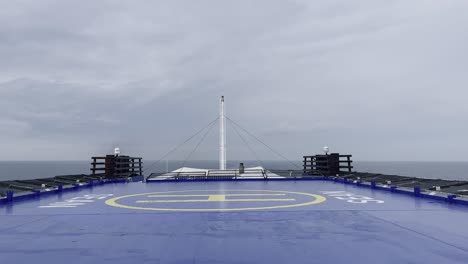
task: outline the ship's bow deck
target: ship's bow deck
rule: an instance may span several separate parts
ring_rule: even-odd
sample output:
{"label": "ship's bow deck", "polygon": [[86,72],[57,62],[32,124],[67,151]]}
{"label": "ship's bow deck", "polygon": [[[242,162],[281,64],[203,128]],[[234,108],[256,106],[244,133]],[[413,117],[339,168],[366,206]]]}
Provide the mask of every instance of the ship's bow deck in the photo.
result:
{"label": "ship's bow deck", "polygon": [[111,184],[41,198],[2,206],[0,218],[0,263],[127,263],[377,263],[465,263],[468,258],[468,229],[465,224],[468,217],[468,207],[326,181],[263,181],[239,182],[182,182]]}

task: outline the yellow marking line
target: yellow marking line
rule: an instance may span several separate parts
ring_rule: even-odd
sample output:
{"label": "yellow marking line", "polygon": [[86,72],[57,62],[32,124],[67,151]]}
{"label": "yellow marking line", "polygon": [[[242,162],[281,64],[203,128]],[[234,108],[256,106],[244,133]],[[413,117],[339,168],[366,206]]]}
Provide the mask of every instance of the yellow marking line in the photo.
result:
{"label": "yellow marking line", "polygon": [[243,191],[254,192],[263,192],[267,194],[289,194],[305,196],[312,200],[300,203],[271,206],[248,207],[234,208],[164,208],[129,206],[131,205],[120,204],[119,201],[127,198],[155,195],[168,195],[176,193],[199,192],[204,192],[208,191],[213,192],[219,192],[219,190],[193,190],[173,191],[145,193],[131,194],[118,197],[114,197],[105,201],[107,205],[120,208],[139,210],[157,211],[176,212],[237,212],[241,211],[264,210],[275,209],[294,208],[318,204],[327,201],[325,197],[319,195],[308,193],[273,190],[261,190],[239,189],[232,189],[226,191],[237,192]]}
{"label": "yellow marking line", "polygon": [[212,196],[207,200],[191,199],[193,200],[137,200],[136,203],[179,203],[198,202],[285,202],[296,201],[296,199],[243,199],[224,199]]}
{"label": "yellow marking line", "polygon": [[208,201],[218,202],[222,202],[227,200],[226,199],[225,195],[211,195],[208,197]]}
{"label": "yellow marking line", "polygon": [[178,197],[176,198],[183,197],[205,197],[209,198],[204,200],[200,199],[180,200],[141,200],[135,202],[137,203],[175,203],[198,202],[276,202],[291,201],[295,201],[295,199],[270,199],[272,198],[266,199],[226,199],[227,196],[245,196],[243,197],[250,196],[284,196],[287,194],[281,193],[277,194],[198,194],[176,195],[147,195],[147,197],[152,198],[167,198]]}
{"label": "yellow marking line", "polygon": [[[188,194],[186,195],[147,195],[148,198],[161,198],[180,197],[205,197],[210,196],[219,195],[221,194]],[[223,194],[223,196],[284,196],[287,194],[283,193],[277,193],[279,194],[274,193],[272,194]]]}

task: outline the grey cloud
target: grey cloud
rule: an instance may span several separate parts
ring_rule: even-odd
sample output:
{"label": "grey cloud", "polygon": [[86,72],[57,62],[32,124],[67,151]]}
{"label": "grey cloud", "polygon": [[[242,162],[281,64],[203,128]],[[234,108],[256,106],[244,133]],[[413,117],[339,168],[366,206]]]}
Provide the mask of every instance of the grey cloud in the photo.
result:
{"label": "grey cloud", "polygon": [[[4,2],[0,14],[0,129],[5,136],[0,143],[12,149],[13,159],[85,159],[94,152],[110,151],[117,143],[124,149],[144,156],[149,159],[158,157],[216,116],[218,95],[227,96],[227,114],[271,144],[291,159],[298,159],[302,154],[318,152],[323,145],[330,145],[333,150],[353,153],[357,159],[409,160],[458,159],[464,152],[468,108],[465,102],[468,64],[468,22],[466,1],[263,1],[151,1],[140,3],[125,1],[48,1]],[[216,158],[216,129],[214,129],[194,158]],[[247,152],[233,130],[229,130],[229,157],[241,159]],[[257,146],[263,159],[278,158]],[[182,158],[189,145],[174,158]],[[11,158],[3,152],[0,159]]]}

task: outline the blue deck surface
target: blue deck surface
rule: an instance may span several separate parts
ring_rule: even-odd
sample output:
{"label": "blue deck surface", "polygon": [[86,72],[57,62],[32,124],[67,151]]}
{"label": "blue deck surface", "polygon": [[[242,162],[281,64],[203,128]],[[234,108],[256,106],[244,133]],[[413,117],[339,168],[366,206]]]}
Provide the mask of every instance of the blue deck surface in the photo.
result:
{"label": "blue deck surface", "polygon": [[468,263],[468,207],[327,181],[268,181],[240,182],[182,182],[111,184],[48,196],[35,200],[14,203],[0,206],[0,263],[218,263]]}

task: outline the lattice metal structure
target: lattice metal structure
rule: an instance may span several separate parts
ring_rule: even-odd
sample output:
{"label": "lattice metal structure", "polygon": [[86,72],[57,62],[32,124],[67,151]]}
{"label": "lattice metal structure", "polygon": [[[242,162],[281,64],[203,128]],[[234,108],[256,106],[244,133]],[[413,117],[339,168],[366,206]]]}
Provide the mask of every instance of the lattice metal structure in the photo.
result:
{"label": "lattice metal structure", "polygon": [[135,157],[119,155],[105,155],[107,156],[96,157],[92,157],[92,167],[90,170],[92,171],[92,175],[100,175],[106,178],[117,178],[135,176],[143,174],[143,163],[141,157]]}
{"label": "lattice metal structure", "polygon": [[345,172],[351,172],[353,168],[351,159],[352,155],[341,155],[338,153],[332,153],[325,155],[303,156],[303,170],[304,174],[312,174],[318,172],[328,176],[335,175]]}

